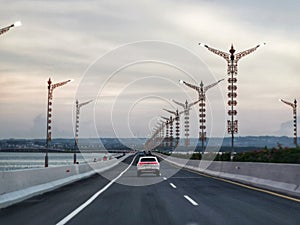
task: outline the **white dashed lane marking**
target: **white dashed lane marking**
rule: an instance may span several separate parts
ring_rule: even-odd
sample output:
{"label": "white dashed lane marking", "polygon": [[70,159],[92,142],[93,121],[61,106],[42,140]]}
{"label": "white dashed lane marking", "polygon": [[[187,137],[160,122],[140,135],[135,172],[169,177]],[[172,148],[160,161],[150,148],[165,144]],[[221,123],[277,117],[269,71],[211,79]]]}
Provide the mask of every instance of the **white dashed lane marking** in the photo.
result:
{"label": "white dashed lane marking", "polygon": [[184,195],[184,199],[185,197],[192,205],[197,206],[198,206],[198,203],[196,202],[187,195]]}
{"label": "white dashed lane marking", "polygon": [[170,183],[170,186],[174,188],[175,190],[176,188],[176,186],[172,183]]}

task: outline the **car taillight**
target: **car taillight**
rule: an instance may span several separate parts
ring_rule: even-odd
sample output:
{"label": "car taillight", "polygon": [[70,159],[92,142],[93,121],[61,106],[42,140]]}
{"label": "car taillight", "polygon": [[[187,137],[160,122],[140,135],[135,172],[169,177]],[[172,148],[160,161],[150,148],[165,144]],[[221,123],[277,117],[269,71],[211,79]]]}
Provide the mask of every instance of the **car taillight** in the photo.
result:
{"label": "car taillight", "polygon": [[149,164],[154,165],[152,164],[156,165],[159,163],[157,162],[141,162],[137,164],[139,165],[137,166],[146,165],[144,164]]}

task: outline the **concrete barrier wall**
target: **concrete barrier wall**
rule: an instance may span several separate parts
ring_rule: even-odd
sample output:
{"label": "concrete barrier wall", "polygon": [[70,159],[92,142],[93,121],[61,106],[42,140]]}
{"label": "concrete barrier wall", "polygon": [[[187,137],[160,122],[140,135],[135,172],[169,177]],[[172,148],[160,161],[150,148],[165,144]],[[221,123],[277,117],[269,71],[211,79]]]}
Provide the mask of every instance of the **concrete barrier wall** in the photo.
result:
{"label": "concrete barrier wall", "polygon": [[222,162],[193,160],[189,160],[172,157],[171,156],[167,157],[163,155],[159,155],[159,156],[172,163],[183,167],[207,174],[240,182],[263,188],[270,190],[279,192],[298,197],[300,197],[300,164],[286,164],[264,163],[238,162]]}
{"label": "concrete barrier wall", "polygon": [[53,167],[34,169],[23,170],[9,171],[0,171],[0,208],[6,207],[13,204],[24,200],[33,196],[47,192],[68,184],[88,177],[98,172],[102,172],[111,168],[115,166],[120,162],[129,156],[129,154],[119,159],[113,158],[111,160],[95,162],[87,164],[78,164],[59,167]]}
{"label": "concrete barrier wall", "polygon": [[[4,171],[0,172],[0,178],[1,182],[0,191],[0,195],[33,186],[50,182],[61,179],[91,171],[93,169],[87,164],[74,164],[76,165],[71,165],[59,167],[54,167],[34,169],[23,170],[9,171]],[[111,164],[117,160],[113,159],[108,161],[101,161],[97,163],[93,163],[93,166],[99,169],[100,168]]]}

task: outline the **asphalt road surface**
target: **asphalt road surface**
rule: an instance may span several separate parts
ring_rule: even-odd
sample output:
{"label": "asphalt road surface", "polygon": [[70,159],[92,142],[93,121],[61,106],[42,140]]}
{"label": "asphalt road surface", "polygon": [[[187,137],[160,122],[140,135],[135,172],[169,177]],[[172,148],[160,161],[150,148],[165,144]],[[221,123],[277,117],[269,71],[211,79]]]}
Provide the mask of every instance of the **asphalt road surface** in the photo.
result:
{"label": "asphalt road surface", "polygon": [[161,161],[161,177],[147,175],[140,177],[136,177],[136,165],[138,157],[132,162],[135,157],[131,156],[118,166],[100,175],[95,175],[90,178],[71,184],[56,190],[30,199],[10,207],[0,210],[0,225],[26,224],[33,225],[51,225],[55,224],[86,225],[154,225],[158,224],[183,225],[211,224],[246,225],[269,225],[289,225],[300,225],[300,203],[295,201],[259,191],[250,189],[185,170],[181,170],[165,162]]}

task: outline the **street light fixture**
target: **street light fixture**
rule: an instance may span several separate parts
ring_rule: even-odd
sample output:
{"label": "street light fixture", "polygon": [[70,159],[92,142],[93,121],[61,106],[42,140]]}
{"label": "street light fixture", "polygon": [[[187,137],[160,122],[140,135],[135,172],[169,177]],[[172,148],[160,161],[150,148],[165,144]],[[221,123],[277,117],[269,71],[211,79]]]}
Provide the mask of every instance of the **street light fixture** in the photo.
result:
{"label": "street light fixture", "polygon": [[153,149],[155,145],[154,141],[156,134],[157,136],[157,132],[154,128],[151,136],[145,143],[145,148],[149,150]]}
{"label": "street light fixture", "polygon": [[155,129],[154,127],[154,132],[150,138],[149,138],[145,144],[146,148],[147,146],[149,150],[155,147],[155,146],[159,146],[155,143],[159,142],[161,144],[162,135],[162,131],[164,128],[164,123],[160,124],[156,124]]}
{"label": "street light fixture", "polygon": [[188,83],[182,80],[178,81],[183,84],[184,84],[189,87],[197,91],[197,92],[199,96],[199,124],[200,122],[199,140],[201,140],[202,146],[202,153],[204,153],[204,143],[206,140],[206,134],[205,130],[206,128],[205,122],[206,124],[206,116],[205,112],[206,112],[205,106],[206,96],[206,92],[211,88],[215,86],[223,80],[225,79],[221,79],[216,82],[206,86],[205,87],[202,81],[201,82],[199,86],[198,86]]}
{"label": "street light fixture", "polygon": [[165,111],[170,113],[174,115],[174,120],[171,116],[170,118],[171,124],[170,122],[171,127],[170,125],[171,147],[172,149],[173,145],[173,122],[175,119],[175,127],[176,143],[175,147],[177,147],[179,143],[180,135],[180,119],[179,115],[182,113],[179,113],[178,109],[175,111],[168,110],[166,109],[162,109]]}
{"label": "street light fixture", "polygon": [[15,23],[8,26],[0,29],[0,35],[1,35],[6,32],[8,31],[13,27],[18,27],[22,25],[21,21],[16,21]]}
{"label": "street light fixture", "polygon": [[86,105],[93,101],[94,100],[92,100],[82,103],[79,104],[78,98],[76,101],[76,118],[75,133],[75,137],[74,152],[73,161],[75,165],[77,163],[76,152],[78,149],[78,141],[79,125],[79,119],[80,111],[81,107]]}
{"label": "street light fixture", "polygon": [[261,46],[266,44],[265,43],[259,44],[256,46],[247,50],[240,52],[235,54],[235,50],[232,43],[229,53],[228,53],[212,48],[205,44],[201,43],[199,43],[199,45],[206,48],[213,53],[220,56],[226,60],[227,64],[227,73],[230,77],[228,80],[229,85],[228,88],[229,91],[228,96],[229,100],[228,103],[229,109],[228,114],[231,118],[232,119],[227,121],[228,129],[228,133],[231,134],[231,160],[233,159],[234,151],[234,134],[238,134],[238,120],[234,120],[234,118],[237,114],[237,110],[234,108],[237,104],[236,97],[237,99],[237,78],[233,76],[237,76],[238,72],[237,65],[238,65],[238,61],[243,57],[253,52]]}
{"label": "street light fixture", "polygon": [[158,135],[157,139],[159,143],[160,141],[160,140],[162,137],[162,132],[163,128],[158,122],[155,127],[157,131],[157,137]]}
{"label": "street light fixture", "polygon": [[293,103],[285,101],[285,100],[280,99],[279,101],[280,101],[292,107],[293,111],[293,121],[294,125],[293,123],[294,131],[294,143],[296,147],[297,148],[298,148],[297,137],[297,100],[295,99]]}
{"label": "street light fixture", "polygon": [[163,147],[164,143],[163,141],[164,139],[164,129],[165,125],[164,122],[160,122],[158,129],[158,138],[157,142],[160,144],[157,146]]}
{"label": "street light fixture", "polygon": [[167,147],[170,146],[172,150],[173,146],[173,126],[174,118],[172,116],[168,117],[161,116],[163,117],[160,117],[166,121],[163,124],[164,127],[166,127],[166,134],[164,139],[164,143],[165,142]]}
{"label": "street light fixture", "polygon": [[192,106],[198,103],[201,100],[198,100],[194,102],[189,104],[187,100],[186,99],[185,103],[181,103],[176,101],[172,99],[171,100],[171,101],[180,106],[183,107],[183,110],[185,122],[183,123],[185,123],[184,128],[185,126],[185,147],[188,147],[190,143],[189,136],[189,111],[190,111]]}
{"label": "street light fixture", "polygon": [[164,142],[165,142],[165,146],[168,147],[169,145],[169,126],[170,122],[169,120],[170,118],[162,116],[160,117],[165,120],[165,129],[166,127]]}
{"label": "street light fixture", "polygon": [[165,134],[165,122],[164,121],[160,119],[159,121],[160,125],[160,129],[159,127],[160,131],[161,143],[162,146],[163,144],[163,142]]}
{"label": "street light fixture", "polygon": [[47,113],[47,125],[46,148],[45,163],[45,167],[48,167],[48,157],[49,143],[51,140],[51,134],[52,136],[51,129],[51,125],[52,119],[51,121],[52,113],[52,109],[53,93],[54,89],[58,87],[62,86],[72,81],[73,80],[69,80],[61,82],[54,84],[53,85],[50,77],[47,83],[48,83],[48,96]]}
{"label": "street light fixture", "polygon": [[163,144],[163,140],[165,135],[165,124],[162,120],[160,123],[161,123],[159,130],[160,128],[160,132],[161,144]]}

